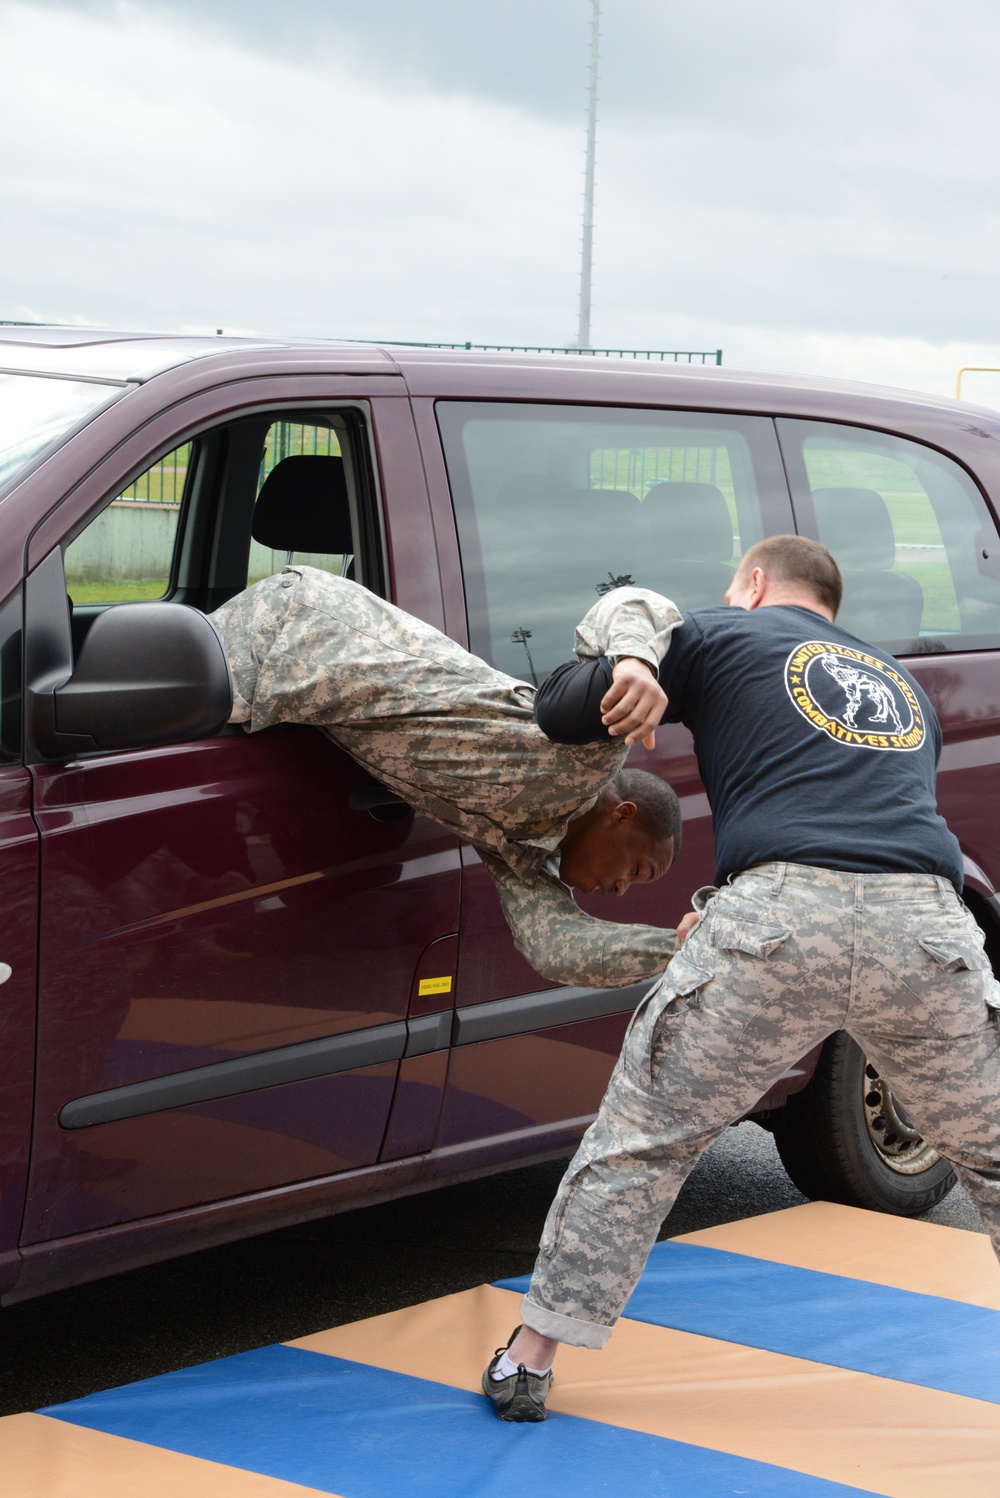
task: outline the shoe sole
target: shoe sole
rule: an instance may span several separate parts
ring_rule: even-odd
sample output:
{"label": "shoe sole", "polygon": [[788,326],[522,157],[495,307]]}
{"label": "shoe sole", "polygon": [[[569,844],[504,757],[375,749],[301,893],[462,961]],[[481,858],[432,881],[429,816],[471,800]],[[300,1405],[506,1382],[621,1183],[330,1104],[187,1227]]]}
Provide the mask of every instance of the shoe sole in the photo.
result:
{"label": "shoe sole", "polygon": [[543,1405],[541,1409],[529,1396],[515,1394],[508,1406],[501,1407],[488,1383],[489,1375],[488,1370],[482,1381],[483,1392],[493,1402],[496,1415],[500,1420],[516,1423],[537,1423],[547,1419],[547,1412]]}
{"label": "shoe sole", "polygon": [[497,1407],[498,1418],[504,1421],[520,1423],[537,1423],[543,1421],[547,1418],[547,1412],[543,1407],[540,1411],[534,1402],[528,1398],[515,1396],[508,1408],[502,1411]]}

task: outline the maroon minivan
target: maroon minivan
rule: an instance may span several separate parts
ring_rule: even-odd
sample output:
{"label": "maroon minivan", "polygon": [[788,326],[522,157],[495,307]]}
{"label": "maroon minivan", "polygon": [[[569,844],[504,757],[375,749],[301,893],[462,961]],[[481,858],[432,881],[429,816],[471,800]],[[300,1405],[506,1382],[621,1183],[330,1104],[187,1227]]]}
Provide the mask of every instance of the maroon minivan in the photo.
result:
{"label": "maroon minivan", "polygon": [[[0,330],[0,844],[5,900],[0,962],[0,1291],[5,1302],[332,1211],[569,1152],[595,1111],[639,990],[591,990],[548,985],[515,952],[486,873],[474,851],[388,794],[316,730],[288,726],[250,737],[226,724],[229,679],[216,636],[201,614],[293,559],[355,577],[511,674],[536,681],[571,653],[573,625],[602,590],[634,581],[692,608],[721,601],[739,556],[763,535],[796,530],[826,542],[844,569],[844,626],[908,659],[945,727],[939,801],[965,852],[967,898],[995,952],[1000,911],[1000,415],[943,401],[844,384],[599,360],[27,328]],[[924,1211],[953,1181],[852,1042],[838,1034],[792,1070],[752,1115],[774,1133],[789,1174],[806,1193],[897,1212]],[[713,870],[711,822],[687,730],[672,725],[634,759],[668,777],[683,801],[685,852],[668,878],[617,903],[582,901],[593,913],[673,925]]]}

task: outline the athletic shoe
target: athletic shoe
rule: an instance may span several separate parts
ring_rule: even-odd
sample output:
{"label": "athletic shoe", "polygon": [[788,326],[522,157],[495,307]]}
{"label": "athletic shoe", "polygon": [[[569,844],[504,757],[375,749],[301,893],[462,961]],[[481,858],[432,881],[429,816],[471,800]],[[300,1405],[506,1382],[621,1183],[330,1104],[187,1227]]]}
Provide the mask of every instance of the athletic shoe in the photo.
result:
{"label": "athletic shoe", "polygon": [[498,1349],[483,1375],[482,1386],[485,1394],[492,1400],[498,1419],[514,1422],[538,1422],[546,1419],[545,1399],[552,1385],[553,1375],[551,1370],[540,1376],[529,1372],[523,1363],[518,1365],[515,1373],[502,1379],[494,1379],[492,1371],[511,1344],[521,1328],[517,1326],[505,1346]]}

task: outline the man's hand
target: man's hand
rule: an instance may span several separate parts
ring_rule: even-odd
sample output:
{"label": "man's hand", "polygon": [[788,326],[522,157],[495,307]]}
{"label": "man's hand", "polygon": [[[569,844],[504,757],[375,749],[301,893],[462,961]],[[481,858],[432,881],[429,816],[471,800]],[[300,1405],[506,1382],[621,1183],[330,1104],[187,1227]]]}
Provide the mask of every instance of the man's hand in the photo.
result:
{"label": "man's hand", "polygon": [[682,944],[690,933],[693,928],[698,924],[700,917],[696,912],[690,910],[682,919],[676,927],[678,942]]}
{"label": "man's hand", "polygon": [[613,682],[601,701],[602,720],[612,736],[624,736],[627,745],[641,741],[649,751],[655,747],[655,729],[662,717],[667,705],[667,699],[649,663],[636,658],[624,657],[615,664],[612,672]]}

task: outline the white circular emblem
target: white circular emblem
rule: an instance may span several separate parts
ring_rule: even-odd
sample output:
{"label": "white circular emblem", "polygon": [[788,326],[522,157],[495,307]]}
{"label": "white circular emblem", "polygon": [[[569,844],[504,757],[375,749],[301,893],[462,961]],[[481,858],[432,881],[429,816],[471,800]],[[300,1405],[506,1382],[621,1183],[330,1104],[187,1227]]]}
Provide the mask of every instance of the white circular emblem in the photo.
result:
{"label": "white circular emblem", "polygon": [[870,654],[843,645],[809,640],[791,652],[785,666],[785,686],[794,705],[812,726],[845,746],[881,750],[910,751],[918,749],[925,740],[926,729],[918,699],[909,683],[895,669]]}

